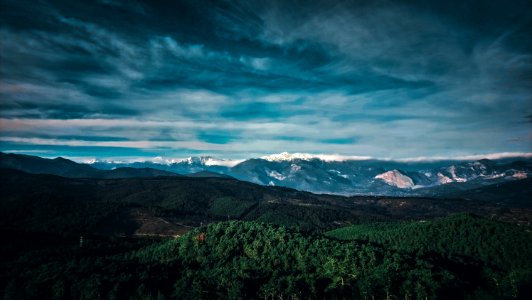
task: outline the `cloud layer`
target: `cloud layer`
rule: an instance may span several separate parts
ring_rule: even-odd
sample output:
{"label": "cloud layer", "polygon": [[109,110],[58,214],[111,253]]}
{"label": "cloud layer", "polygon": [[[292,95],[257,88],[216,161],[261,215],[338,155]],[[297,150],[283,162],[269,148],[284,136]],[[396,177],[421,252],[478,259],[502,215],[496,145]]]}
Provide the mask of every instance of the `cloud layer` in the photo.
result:
{"label": "cloud layer", "polygon": [[532,151],[531,117],[532,113],[532,8],[529,1],[514,1],[510,6],[504,1],[444,1],[428,4],[424,1],[330,1],[179,1],[100,1],[85,5],[68,1],[8,1],[2,1],[0,15],[0,150],[75,156],[113,157],[163,156],[174,157],[202,154],[233,158],[244,158],[286,151],[394,158],[467,156],[488,153]]}

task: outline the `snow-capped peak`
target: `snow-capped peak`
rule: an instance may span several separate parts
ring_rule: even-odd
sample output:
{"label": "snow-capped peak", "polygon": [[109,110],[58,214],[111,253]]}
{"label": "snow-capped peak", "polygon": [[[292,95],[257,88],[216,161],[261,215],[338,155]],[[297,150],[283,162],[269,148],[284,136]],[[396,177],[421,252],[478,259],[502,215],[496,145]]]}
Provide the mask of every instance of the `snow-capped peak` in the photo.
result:
{"label": "snow-capped peak", "polygon": [[274,161],[278,162],[283,161],[290,161],[298,159],[301,160],[309,160],[318,159],[324,161],[335,161],[358,160],[368,160],[373,158],[369,156],[346,156],[334,154],[318,154],[300,153],[296,153],[282,152],[282,153],[263,156],[260,158],[269,161]]}
{"label": "snow-capped peak", "polygon": [[234,160],[218,159],[208,156],[201,156],[197,157],[190,157],[173,162],[176,163],[185,163],[190,165],[192,164],[196,164],[208,166],[219,166],[232,167],[240,163],[245,160]]}
{"label": "snow-capped peak", "polygon": [[98,164],[125,164],[129,163],[127,161],[119,160],[101,160],[94,158],[89,158],[91,159],[78,160],[76,161],[82,163],[91,165]]}
{"label": "snow-capped peak", "polygon": [[216,159],[209,157],[208,159],[204,161],[204,164],[207,166],[219,166],[232,167],[244,161],[245,160],[230,160]]}
{"label": "snow-capped peak", "polygon": [[316,157],[312,155],[304,153],[293,153],[293,154],[286,152],[282,152],[282,153],[265,156],[261,157],[263,159],[269,161],[291,161],[297,159],[306,160],[310,160]]}
{"label": "snow-capped peak", "polygon": [[181,161],[182,162],[190,164],[200,164],[204,165],[206,161],[207,161],[212,158],[211,157],[205,156],[202,156],[198,157],[189,157]]}
{"label": "snow-capped peak", "polygon": [[145,163],[150,163],[162,165],[184,164],[193,165],[215,166],[219,166],[232,167],[240,163],[245,160],[234,160],[218,159],[208,156],[203,156],[183,158],[170,158],[158,156],[150,159],[137,159],[118,161],[120,160],[98,160],[93,158],[82,161],[83,163],[90,164],[102,163],[117,164]]}
{"label": "snow-capped peak", "polygon": [[158,164],[170,165],[174,164],[178,164],[182,163],[191,165],[194,164],[205,165],[209,165],[208,163],[214,160],[213,159],[213,158],[209,156],[193,156],[185,158],[165,158],[158,156],[159,157],[154,157],[150,162]]}
{"label": "snow-capped peak", "polygon": [[87,159],[83,161],[82,162],[86,164],[94,164],[98,162],[98,160],[94,158],[89,158],[91,159]]}

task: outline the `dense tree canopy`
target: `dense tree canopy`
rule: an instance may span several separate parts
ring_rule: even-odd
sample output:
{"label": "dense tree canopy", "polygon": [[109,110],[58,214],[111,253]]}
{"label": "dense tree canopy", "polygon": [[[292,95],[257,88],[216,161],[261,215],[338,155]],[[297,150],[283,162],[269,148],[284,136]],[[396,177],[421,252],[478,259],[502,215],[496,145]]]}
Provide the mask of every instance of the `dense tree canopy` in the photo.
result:
{"label": "dense tree canopy", "polygon": [[[469,215],[460,215],[444,219],[424,222],[415,221],[398,224],[363,225],[338,230],[327,234],[348,241],[257,222],[231,221],[211,224],[194,230],[179,238],[159,241],[143,239],[108,239],[87,237],[81,250],[76,239],[30,236],[13,238],[19,242],[1,248],[5,258],[2,263],[6,268],[1,278],[3,292],[5,299],[42,298],[79,298],[84,299],[115,298],[157,299],[174,298],[202,299],[223,298],[299,299],[346,298],[376,299],[491,298],[525,298],[530,295],[530,232],[526,228],[492,221]],[[23,243],[32,238],[40,247]],[[515,252],[508,254],[498,252],[502,249]]]}

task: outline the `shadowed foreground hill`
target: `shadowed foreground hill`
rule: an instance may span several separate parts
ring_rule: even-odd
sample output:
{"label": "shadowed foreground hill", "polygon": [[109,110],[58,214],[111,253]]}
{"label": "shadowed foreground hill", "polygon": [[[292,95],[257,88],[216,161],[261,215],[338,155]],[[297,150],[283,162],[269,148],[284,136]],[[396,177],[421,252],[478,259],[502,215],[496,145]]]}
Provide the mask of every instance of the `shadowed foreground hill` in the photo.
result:
{"label": "shadowed foreground hill", "polygon": [[[102,299],[168,299],[203,299],[240,297],[248,299],[312,299],[335,298],[448,299],[477,298],[495,299],[530,298],[532,249],[530,227],[503,223],[467,214],[434,220],[430,218],[461,212],[473,212],[492,218],[530,221],[527,207],[513,208],[506,205],[472,200],[449,199],[374,197],[345,197],[313,194],[285,188],[262,186],[230,178],[194,177],[165,177],[106,179],[88,178],[80,179],[41,174],[31,174],[9,169],[0,169],[0,223],[3,239],[0,249],[0,293],[7,299]],[[329,233],[335,239],[319,233],[353,223],[360,227],[345,227]],[[161,238],[161,236],[182,236],[177,239]],[[218,222],[236,218],[241,221]],[[80,245],[80,234],[85,238]]]}
{"label": "shadowed foreground hill", "polygon": [[[0,227],[12,230],[39,231],[57,234],[70,234],[89,233],[129,235],[134,234],[140,229],[142,234],[153,234],[174,235],[183,233],[183,226],[197,226],[201,223],[231,219],[254,220],[297,227],[301,229],[319,231],[345,225],[374,220],[424,219],[456,212],[471,212],[481,215],[506,219],[528,220],[528,208],[515,209],[477,201],[431,199],[427,198],[351,197],[319,195],[278,187],[266,187],[229,178],[160,177],[152,178],[104,179],[75,179],[43,174],[38,175],[0,168],[0,188],[2,195],[0,202]],[[157,224],[166,224],[160,229]]]}

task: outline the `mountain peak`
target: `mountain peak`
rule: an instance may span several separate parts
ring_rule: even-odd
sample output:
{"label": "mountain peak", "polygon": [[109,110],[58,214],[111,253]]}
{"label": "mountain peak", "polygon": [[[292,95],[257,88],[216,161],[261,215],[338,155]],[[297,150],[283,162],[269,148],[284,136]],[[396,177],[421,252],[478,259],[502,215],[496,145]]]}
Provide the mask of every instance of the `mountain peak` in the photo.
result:
{"label": "mountain peak", "polygon": [[375,176],[375,179],[380,179],[382,180],[389,185],[391,185],[400,188],[413,188],[415,185],[412,179],[398,170],[394,169],[395,170],[388,171],[379,175]]}
{"label": "mountain peak", "polygon": [[316,156],[311,154],[305,153],[294,153],[292,154],[288,152],[282,152],[282,153],[267,155],[269,156],[263,156],[260,158],[269,161],[291,161],[297,159],[305,160],[309,160],[319,158]]}
{"label": "mountain peak", "polygon": [[317,154],[301,153],[297,153],[281,152],[283,153],[273,154],[269,155],[260,157],[261,159],[273,162],[288,161],[297,160],[295,159],[304,160],[311,160],[316,159],[324,161],[355,161],[370,160],[374,158],[367,156],[347,156],[336,154]]}
{"label": "mountain peak", "polygon": [[212,157],[208,156],[195,156],[193,157],[189,157],[181,161],[189,164],[204,164],[208,161],[212,159]]}
{"label": "mountain peak", "polygon": [[205,166],[217,166],[232,167],[240,163],[245,160],[230,160],[220,159],[214,158],[210,156],[200,156],[198,157],[190,157],[181,161],[182,163],[186,163],[191,165],[193,164],[197,164]]}
{"label": "mountain peak", "polygon": [[58,158],[54,158],[53,161],[65,163],[70,164],[75,164],[77,163],[73,161],[62,157],[56,157]]}

